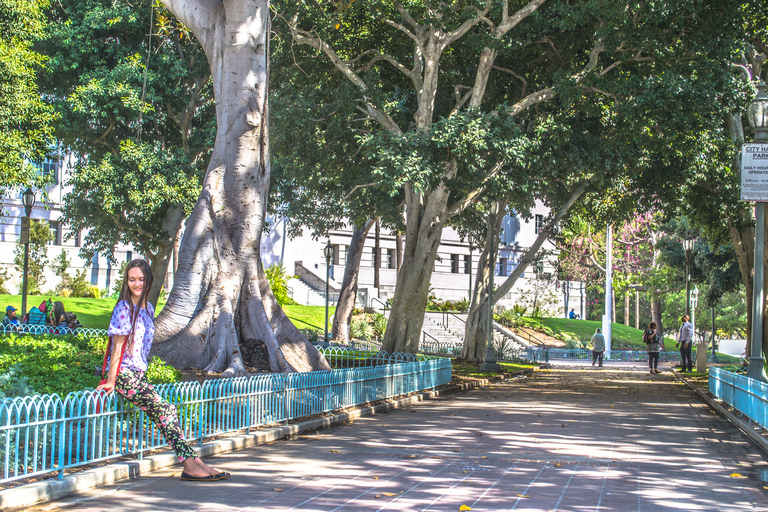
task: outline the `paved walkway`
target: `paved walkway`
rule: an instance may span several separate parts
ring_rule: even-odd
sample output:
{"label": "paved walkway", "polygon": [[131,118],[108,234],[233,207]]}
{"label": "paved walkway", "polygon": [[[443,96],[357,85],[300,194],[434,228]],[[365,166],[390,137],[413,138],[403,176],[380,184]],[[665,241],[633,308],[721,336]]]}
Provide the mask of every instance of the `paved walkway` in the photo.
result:
{"label": "paved walkway", "polygon": [[728,422],[715,414],[669,372],[652,376],[639,366],[619,365],[599,369],[564,366],[488,387],[428,401],[409,409],[364,418],[346,425],[209,459],[209,463],[234,474],[230,480],[205,484],[179,481],[177,467],[40,507],[34,510],[121,511],[342,511],[459,511],[463,504],[475,511],[768,511],[768,493],[759,476],[768,472],[768,459]]}

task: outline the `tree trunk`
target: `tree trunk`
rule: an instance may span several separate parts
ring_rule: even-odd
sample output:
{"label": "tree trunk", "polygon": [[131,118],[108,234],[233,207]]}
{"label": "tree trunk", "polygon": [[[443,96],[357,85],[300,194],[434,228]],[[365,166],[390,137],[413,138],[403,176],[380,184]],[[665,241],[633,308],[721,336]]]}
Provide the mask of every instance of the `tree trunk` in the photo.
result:
{"label": "tree trunk", "polygon": [[624,324],[629,327],[631,325],[630,312],[630,295],[629,291],[626,291],[625,294],[624,299],[625,319]]}
{"label": "tree trunk", "polygon": [[336,308],[332,330],[332,339],[339,343],[349,343],[349,331],[357,292],[360,263],[367,235],[374,221],[369,219],[362,228],[354,226],[353,232],[348,251],[344,275]]}
{"label": "tree trunk", "polygon": [[200,368],[227,376],[244,375],[246,371],[239,344],[260,341],[267,346],[271,370],[287,372],[330,368],[323,357],[301,334],[285,316],[271,292],[261,264],[260,243],[266,209],[270,172],[268,117],[268,66],[269,2],[265,0],[232,0],[223,3],[206,1],[163,0],[164,5],[201,41],[210,65],[215,93],[218,133],[201,194],[187,223],[179,252],[179,264],[175,285],[163,310],[157,319],[153,353],[179,368]]}
{"label": "tree trunk", "polygon": [[[652,321],[656,322],[657,326],[657,332],[664,336],[664,329],[662,321],[662,314],[661,301],[660,296],[655,295],[651,295]],[[670,346],[666,346],[666,350],[670,350]]]}
{"label": "tree trunk", "polygon": [[[488,239],[479,258],[475,287],[467,320],[462,357],[477,361],[484,359],[488,336],[487,329],[488,323],[487,288],[489,284],[489,276],[488,269],[482,267],[489,265],[488,252]],[[494,302],[507,294],[535,257],[542,245],[549,237],[556,225],[584,191],[585,187],[581,185],[571,196],[539,233],[535,241],[523,254],[514,270],[496,290],[493,295]],[[499,224],[504,217],[500,213]],[[485,287],[486,291],[481,290],[477,287]],[[502,211],[507,207],[503,205]]]}
{"label": "tree trunk", "polygon": [[496,212],[492,219],[493,230],[488,228],[483,250],[478,260],[478,266],[471,304],[465,326],[465,336],[461,356],[464,360],[479,362],[484,360],[489,337],[489,292],[491,271],[495,270],[495,265],[498,249],[498,235],[505,213],[506,203],[497,205]]}
{"label": "tree trunk", "polygon": [[162,289],[164,287],[172,255],[174,244],[174,240],[180,228],[183,221],[183,210],[181,206],[169,207],[163,220],[160,227],[160,232],[171,234],[171,238],[166,238],[158,243],[158,247],[154,254],[149,255],[151,269],[153,276],[153,284],[149,292],[148,301],[152,304],[156,306]]}
{"label": "tree trunk", "polygon": [[[381,350],[389,353],[398,352],[414,353],[418,350],[428,298],[430,281],[448,207],[449,191],[442,186],[425,193],[415,192],[410,185],[406,185],[406,233],[402,267],[397,279],[390,317]],[[446,173],[449,177],[455,175],[455,162],[451,162]]]}

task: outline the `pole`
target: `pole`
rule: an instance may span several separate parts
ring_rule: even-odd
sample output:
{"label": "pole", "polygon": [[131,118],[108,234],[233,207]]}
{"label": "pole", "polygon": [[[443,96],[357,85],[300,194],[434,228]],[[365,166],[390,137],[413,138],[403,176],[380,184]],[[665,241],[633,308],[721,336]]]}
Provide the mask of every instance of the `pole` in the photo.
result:
{"label": "pole", "polygon": [[690,251],[686,251],[686,308],[685,310],[690,319],[691,312],[690,307]]}
{"label": "pole", "polygon": [[606,348],[605,355],[606,359],[610,359],[611,343],[611,334],[612,282],[612,228],[610,224],[607,226],[606,241],[606,271],[605,294],[605,313],[603,319],[603,332],[606,343]]}
{"label": "pole", "polygon": [[27,311],[27,299],[28,277],[29,253],[29,242],[24,244],[24,255],[23,278],[22,288],[23,293],[22,295],[21,318],[23,318]]}
{"label": "pole", "polygon": [[715,306],[711,306],[711,318],[712,322],[711,327],[711,351],[710,362],[717,362],[716,350],[715,341]]}
{"label": "pole", "polygon": [[329,258],[326,257],[326,276],[325,299],[325,333],[324,342],[327,343],[328,341],[328,334],[329,312],[329,289],[330,269]]}
{"label": "pole", "polygon": [[756,222],[755,262],[753,292],[753,305],[751,340],[751,349],[747,376],[768,383],[764,367],[765,360],[762,355],[763,325],[764,285],[764,259],[765,253],[764,248],[765,238],[764,234],[765,226],[765,202],[756,202],[755,210]]}

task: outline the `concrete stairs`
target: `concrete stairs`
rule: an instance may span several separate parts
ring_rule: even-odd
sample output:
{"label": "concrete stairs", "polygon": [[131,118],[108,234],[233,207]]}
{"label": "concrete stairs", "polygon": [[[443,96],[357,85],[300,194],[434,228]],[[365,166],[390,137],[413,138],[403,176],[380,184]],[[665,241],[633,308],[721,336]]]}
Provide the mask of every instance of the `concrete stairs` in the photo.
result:
{"label": "concrete stairs", "polygon": [[325,306],[325,294],[319,292],[300,279],[291,279],[288,284],[290,294],[294,301],[302,305],[321,306]]}

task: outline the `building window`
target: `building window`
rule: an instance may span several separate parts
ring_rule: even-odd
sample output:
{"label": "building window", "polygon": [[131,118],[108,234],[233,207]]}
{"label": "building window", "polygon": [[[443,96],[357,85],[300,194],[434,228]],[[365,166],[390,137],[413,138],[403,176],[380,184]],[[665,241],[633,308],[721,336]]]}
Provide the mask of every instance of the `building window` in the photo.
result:
{"label": "building window", "polygon": [[376,248],[374,247],[372,248],[371,249],[371,267],[373,268],[377,268],[378,264],[378,259],[376,253]]}
{"label": "building window", "polygon": [[48,178],[54,184],[58,184],[58,167],[57,163],[53,160],[49,158],[45,158],[40,165],[40,172],[42,176]]}
{"label": "building window", "polygon": [[506,258],[500,258],[499,261],[499,274],[497,274],[501,276],[505,276],[507,275],[507,271],[508,259]]}
{"label": "building window", "polygon": [[132,261],[132,251],[126,251],[126,262],[128,262]]}
{"label": "building window", "polygon": [[387,249],[387,269],[395,269],[395,262],[396,264],[395,257],[395,249]]}
{"label": "building window", "polygon": [[335,265],[339,265],[340,263],[340,250],[339,245],[332,245],[333,253],[331,260],[332,264]]}
{"label": "building window", "polygon": [[349,245],[344,245],[344,266],[346,266],[348,261],[349,255]]}
{"label": "building window", "polygon": [[454,273],[459,273],[459,259],[460,255],[456,254],[452,254],[451,257],[451,272]]}
{"label": "building window", "polygon": [[469,255],[464,255],[464,273],[466,274],[470,274],[471,272],[471,256]]}
{"label": "building window", "polygon": [[81,247],[81,232],[78,230],[75,235],[74,239],[74,243],[75,247]]}
{"label": "building window", "polygon": [[49,227],[53,236],[52,240],[48,242],[48,245],[61,245],[61,238],[60,221],[49,221]]}
{"label": "building window", "polygon": [[544,226],[544,216],[540,214],[536,214],[535,217],[535,234],[539,234],[542,230]]}

